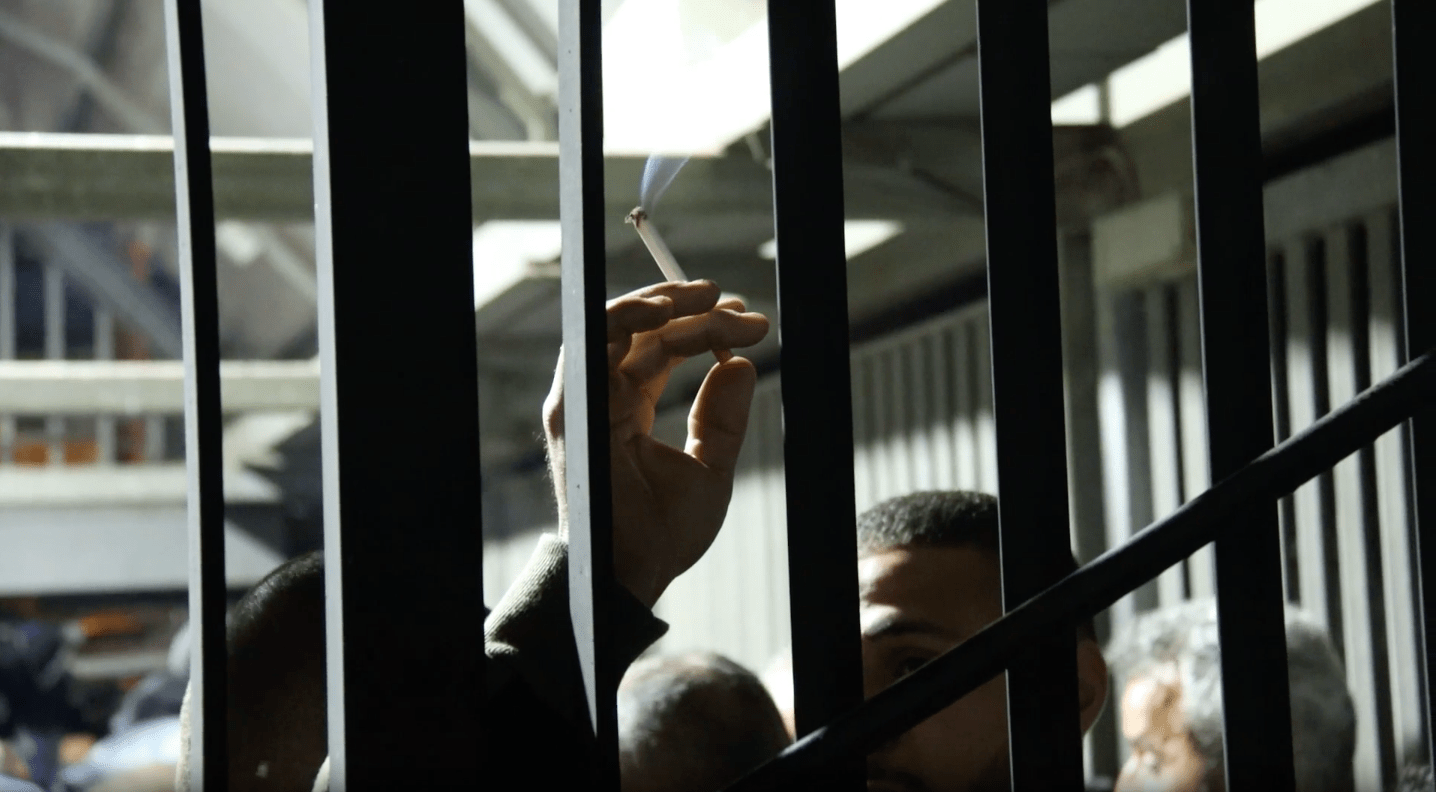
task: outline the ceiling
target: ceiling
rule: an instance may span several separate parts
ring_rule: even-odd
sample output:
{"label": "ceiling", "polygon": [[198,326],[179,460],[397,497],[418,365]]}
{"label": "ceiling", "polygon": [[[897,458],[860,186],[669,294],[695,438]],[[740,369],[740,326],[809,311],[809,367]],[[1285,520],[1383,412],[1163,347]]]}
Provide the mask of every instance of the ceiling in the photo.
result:
{"label": "ceiling", "polygon": [[[972,0],[931,1],[903,6],[929,9],[843,69],[840,82],[845,132],[845,174],[849,206],[888,206],[904,233],[847,262],[853,321],[870,318],[982,269],[981,171],[974,5]],[[0,0],[0,125],[0,129],[136,133],[167,131],[168,111],[161,4],[128,0]],[[307,10],[303,0],[204,0],[211,122],[214,135],[301,138],[310,136]],[[776,312],[773,263],[759,256],[758,247],[772,237],[765,129],[760,122],[751,135],[736,135],[723,158],[695,162],[678,177],[659,226],[691,277],[707,277],[748,298],[751,309]],[[250,234],[221,234],[221,321],[226,357],[256,359],[309,357],[317,352],[312,227],[302,223],[245,225]],[[558,293],[552,270],[538,270],[476,311],[484,389],[484,458],[493,471],[533,464],[539,412],[559,342]],[[553,86],[544,77],[556,62],[555,0],[468,0],[471,134],[476,139],[553,139],[555,112]],[[1049,7],[1054,96],[1086,84],[1183,31],[1186,22],[1182,0],[1060,0]],[[689,44],[720,52],[762,18],[760,2],[736,0],[731,15],[703,0],[676,0]],[[610,232],[610,291],[616,294],[658,280],[658,272],[637,239],[615,216]],[[162,265],[173,267],[173,230],[163,224],[124,222],[119,234],[148,242]],[[743,189],[715,199],[708,175],[727,170]],[[777,332],[751,355],[767,360],[776,357]],[[673,389],[690,388],[702,365],[680,372]],[[423,277],[422,270],[407,270],[393,277]],[[612,19],[623,3],[604,3]],[[99,77],[74,65],[89,62]]]}

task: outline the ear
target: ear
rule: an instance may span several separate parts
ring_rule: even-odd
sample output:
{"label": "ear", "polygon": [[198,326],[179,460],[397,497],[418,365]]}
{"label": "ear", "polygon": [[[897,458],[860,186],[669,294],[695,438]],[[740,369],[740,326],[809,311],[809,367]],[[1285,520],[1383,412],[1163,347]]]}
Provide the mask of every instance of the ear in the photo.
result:
{"label": "ear", "polygon": [[1078,686],[1081,729],[1084,734],[1089,731],[1101,713],[1108,697],[1109,677],[1107,665],[1099,647],[1096,642],[1088,638],[1079,637],[1077,644]]}

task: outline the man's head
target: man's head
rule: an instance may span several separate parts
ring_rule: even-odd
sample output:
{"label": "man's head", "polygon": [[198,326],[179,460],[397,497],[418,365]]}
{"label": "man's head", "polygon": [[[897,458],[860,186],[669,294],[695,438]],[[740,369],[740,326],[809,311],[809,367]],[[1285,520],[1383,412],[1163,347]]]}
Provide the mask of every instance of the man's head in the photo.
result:
{"label": "man's head", "polygon": [[[327,753],[324,573],[322,552],[315,552],[287,561],[261,581],[243,597],[230,614],[227,633],[228,663],[228,706],[229,788],[234,791],[308,789]],[[188,785],[188,718],[189,696],[187,691],[182,718],[184,733],[178,783],[183,791]]]}
{"label": "man's head", "polygon": [[1436,778],[1430,765],[1413,765],[1405,768],[1401,773],[1396,787],[1392,792],[1436,792]]}
{"label": "man's head", "polygon": [[[858,517],[859,577],[865,692],[870,697],[1003,616],[996,498],[979,492],[919,492],[882,502]],[[893,792],[983,792],[1008,789],[1008,767],[1005,675],[1000,675],[869,756],[869,789]],[[1077,627],[1078,687],[1081,731],[1087,731],[1100,713],[1107,693],[1107,671],[1090,622]],[[1074,558],[1064,572],[1077,568]]]}
{"label": "man's head", "polygon": [[644,659],[631,666],[619,686],[617,698],[621,776],[623,792],[697,792],[722,788],[778,753],[790,743],[776,706],[756,676],[732,661],[709,653]]}
{"label": "man's head", "polygon": [[[1117,780],[1117,791],[1156,790],[1163,792],[1220,792],[1224,787],[1220,650],[1215,601],[1201,600],[1142,614],[1120,632],[1109,648],[1120,699],[1121,730],[1133,752]],[[1297,792],[1332,792],[1352,789],[1355,717],[1342,666],[1324,630],[1307,615],[1290,606],[1286,612],[1286,635]]]}

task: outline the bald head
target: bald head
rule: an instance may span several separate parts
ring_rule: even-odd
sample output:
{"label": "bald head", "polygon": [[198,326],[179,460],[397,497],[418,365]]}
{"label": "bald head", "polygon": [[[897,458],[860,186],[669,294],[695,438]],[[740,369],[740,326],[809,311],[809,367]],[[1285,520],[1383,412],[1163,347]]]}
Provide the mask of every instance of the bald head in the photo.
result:
{"label": "bald head", "polygon": [[756,676],[728,659],[712,654],[692,654],[653,658],[633,664],[618,689],[619,742],[623,792],[699,792],[723,787],[777,754],[791,742],[775,703]]}
{"label": "bald head", "polygon": [[[296,790],[310,792],[316,771],[327,755],[324,573],[322,553],[316,551],[283,564],[248,592],[231,613],[227,632],[228,668],[227,702],[228,706],[229,788],[232,792]],[[179,783],[181,789],[188,788],[188,694],[182,716],[184,733]]]}

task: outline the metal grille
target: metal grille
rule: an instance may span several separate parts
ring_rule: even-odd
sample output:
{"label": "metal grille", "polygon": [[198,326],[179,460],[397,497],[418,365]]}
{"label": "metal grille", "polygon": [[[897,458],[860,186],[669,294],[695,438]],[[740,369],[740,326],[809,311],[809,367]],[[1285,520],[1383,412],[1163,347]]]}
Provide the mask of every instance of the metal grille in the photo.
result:
{"label": "metal grille", "polygon": [[[1126,543],[1057,582],[1048,562],[1067,550],[1062,416],[1052,208],[1046,2],[978,2],[992,312],[988,343],[973,331],[965,342],[992,349],[994,466],[1005,481],[1001,533],[1007,618],[861,705],[854,620],[852,439],[848,360],[842,257],[835,30],[831,3],[771,3],[775,193],[784,368],[783,420],[785,465],[789,564],[806,578],[790,588],[800,743],[734,788],[779,788],[824,775],[849,788],[861,785],[861,756],[1003,670],[1019,690],[1010,726],[1018,789],[1076,788],[1080,768],[1069,716],[1043,718],[1070,698],[1070,673],[1038,696],[1037,638],[1099,611],[1214,540],[1223,643],[1242,645],[1246,663],[1224,665],[1228,789],[1291,788],[1291,768],[1266,759],[1289,745],[1280,613],[1283,571],[1274,501],[1315,475],[1331,519],[1350,519],[1378,461],[1371,452],[1343,462],[1430,401],[1435,378],[1429,310],[1406,312],[1410,364],[1353,402],[1360,379],[1330,377],[1333,359],[1346,371],[1359,354],[1351,342],[1326,337],[1326,377],[1313,373],[1314,420],[1272,451],[1264,283],[1254,42],[1249,5],[1190,0],[1205,424],[1214,487]],[[388,788],[402,783],[388,757],[397,755],[449,782],[463,782],[479,722],[478,630],[415,635],[345,629],[356,612],[385,613],[385,600],[366,583],[382,568],[410,611],[448,612],[455,598],[479,604],[476,398],[472,323],[460,3],[405,7],[312,2],[316,97],[315,191],[319,249],[329,597],[330,741],[336,788]],[[606,666],[609,553],[606,431],[603,370],[603,257],[599,3],[574,0],[562,4],[562,178],[572,614],[606,786],[614,787],[612,700],[618,669]],[[169,0],[169,25],[182,270],[185,274],[184,338],[196,652],[197,785],[223,789],[223,634],[223,562],[213,216],[198,0]],[[1432,305],[1423,228],[1431,210],[1429,148],[1408,146],[1399,157],[1405,305]],[[1415,39],[1429,30],[1430,4],[1396,0],[1398,91],[1421,102],[1430,50]],[[915,417],[931,413],[910,354],[888,354],[859,367],[877,405],[911,384]],[[1354,249],[1343,231],[1293,257],[1328,295]],[[384,416],[406,404],[446,422],[430,446],[401,452]],[[1413,423],[1411,494],[1419,518],[1431,513],[1431,425],[1425,416]],[[884,471],[923,468],[934,452],[919,442],[873,461],[870,494],[895,487]],[[377,264],[407,255],[433,262],[434,273],[411,292],[393,292]],[[381,681],[408,670],[418,656],[443,700],[390,695]],[[1428,107],[1399,102],[1398,142],[1431,139]],[[368,319],[385,307],[411,318],[400,338],[377,339]],[[396,373],[385,344],[426,353],[405,363],[407,389],[384,389]],[[1318,301],[1317,328],[1361,310],[1357,303]],[[1021,461],[1033,463],[1038,504],[1015,498]],[[1436,546],[1417,541],[1419,581],[1436,573]],[[1381,613],[1329,606],[1345,626]],[[384,530],[403,509],[411,526],[401,543]],[[426,722],[406,739],[378,723]],[[1013,308],[1028,299],[1039,305],[1036,321],[1023,321]],[[379,149],[399,167],[360,170]],[[1298,542],[1295,578],[1314,574]],[[961,468],[954,430],[953,475]]]}

